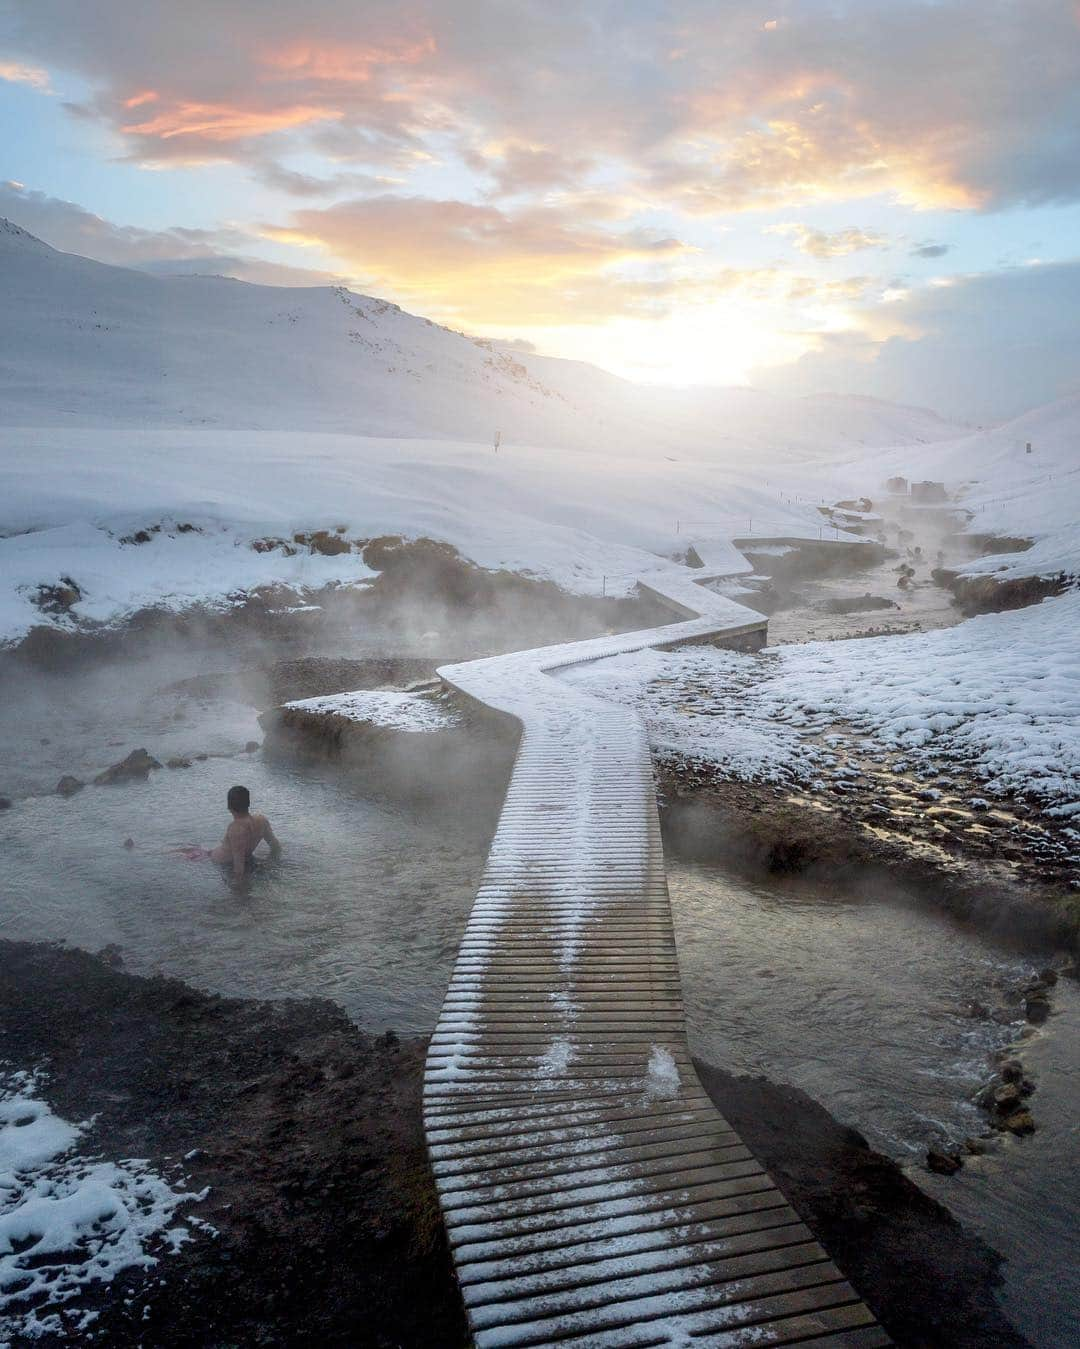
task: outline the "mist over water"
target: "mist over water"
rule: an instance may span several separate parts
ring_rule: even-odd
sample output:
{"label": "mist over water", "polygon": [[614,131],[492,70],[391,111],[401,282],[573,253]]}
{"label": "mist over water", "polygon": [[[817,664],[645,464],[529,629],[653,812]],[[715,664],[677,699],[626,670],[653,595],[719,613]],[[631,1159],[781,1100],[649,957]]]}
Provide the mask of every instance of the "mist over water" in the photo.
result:
{"label": "mist over water", "polygon": [[[214,993],[256,997],[331,996],[367,1030],[427,1031],[435,1021],[494,823],[483,810],[415,808],[381,795],[378,780],[347,779],[331,765],[280,763],[243,749],[261,736],[256,707],[272,705],[269,676],[259,676],[259,661],[297,653],[250,643],[232,648],[155,649],[142,659],[9,683],[0,722],[0,784],[16,805],[0,815],[0,936],[20,940],[61,940],[92,951],[115,945],[131,973],[175,975]],[[215,846],[228,823],[225,794],[234,782],[249,786],[254,809],[267,813],[285,849],[280,861],[259,864],[245,893],[232,893],[221,869],[208,861],[191,862],[170,850],[182,845]],[[59,777],[69,772],[87,781],[140,745],[163,763],[175,755],[190,759],[190,767],[154,770],[146,781],[87,787],[69,800],[52,794]],[[175,681],[240,669],[248,672],[242,682],[195,683],[195,692],[177,692]],[[374,633],[354,635],[349,654],[360,657],[386,651]]]}
{"label": "mist over water", "polygon": [[[120,948],[127,970],[141,974],[164,972],[216,993],[263,998],[323,996],[338,1002],[366,1030],[428,1031],[434,1023],[477,883],[486,841],[454,822],[417,814],[348,789],[320,769],[271,766],[256,758],[210,760],[187,769],[155,771],[147,783],[89,788],[69,802],[52,796],[27,801],[0,821],[0,837],[5,857],[0,934],[13,939],[60,939],[92,951],[111,944]],[[280,861],[259,863],[245,893],[233,893],[220,868],[207,861],[192,862],[168,851],[177,844],[217,844],[226,826],[225,793],[235,780],[250,786],[254,808],[268,813],[285,849]]]}

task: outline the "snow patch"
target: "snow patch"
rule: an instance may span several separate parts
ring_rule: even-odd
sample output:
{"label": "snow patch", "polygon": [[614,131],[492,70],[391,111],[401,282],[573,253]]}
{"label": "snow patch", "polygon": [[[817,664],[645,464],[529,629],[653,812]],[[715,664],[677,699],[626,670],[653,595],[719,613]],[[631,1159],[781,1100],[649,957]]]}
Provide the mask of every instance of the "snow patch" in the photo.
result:
{"label": "snow patch", "polygon": [[153,1267],[161,1255],[177,1250],[190,1235],[185,1225],[172,1226],[180,1205],[206,1196],[175,1189],[144,1160],[101,1161],[77,1154],[77,1143],[91,1122],[74,1124],[59,1118],[39,1096],[40,1074],[4,1072],[0,1077],[0,1338],[17,1336],[29,1339],[83,1331],[97,1315],[78,1306],[79,1293],[93,1283],[108,1283],[124,1269]]}
{"label": "snow patch", "polygon": [[564,1075],[573,1057],[573,1044],[567,1036],[561,1036],[554,1039],[548,1049],[539,1060],[537,1069],[539,1077],[554,1078]]}
{"label": "snow patch", "polygon": [[318,714],[331,714],[355,722],[370,723],[383,728],[415,732],[429,732],[448,729],[460,724],[460,717],[451,706],[419,694],[385,690],[362,690],[293,701],[285,704],[286,708]]}
{"label": "snow patch", "polygon": [[669,1049],[654,1044],[651,1048],[645,1078],[645,1096],[647,1100],[672,1099],[678,1095],[680,1084],[680,1077],[677,1065]]}

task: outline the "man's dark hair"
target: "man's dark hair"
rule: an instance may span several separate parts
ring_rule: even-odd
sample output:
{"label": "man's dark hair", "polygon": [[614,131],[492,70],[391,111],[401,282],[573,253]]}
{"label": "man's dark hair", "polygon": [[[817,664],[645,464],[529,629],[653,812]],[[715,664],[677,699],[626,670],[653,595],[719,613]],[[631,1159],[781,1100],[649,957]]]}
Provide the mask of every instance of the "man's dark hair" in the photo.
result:
{"label": "man's dark hair", "polygon": [[227,795],[227,806],[230,811],[241,813],[249,812],[250,802],[250,792],[246,787],[238,785],[230,788]]}

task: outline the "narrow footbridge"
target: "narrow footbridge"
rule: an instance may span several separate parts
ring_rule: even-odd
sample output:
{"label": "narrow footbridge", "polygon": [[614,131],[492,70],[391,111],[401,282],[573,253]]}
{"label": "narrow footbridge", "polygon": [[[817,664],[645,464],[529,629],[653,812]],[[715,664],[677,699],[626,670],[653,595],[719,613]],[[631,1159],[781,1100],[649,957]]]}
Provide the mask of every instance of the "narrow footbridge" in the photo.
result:
{"label": "narrow footbridge", "polygon": [[762,643],[767,620],[732,601],[668,572],[638,584],[681,619],[673,625],[445,667],[440,678],[466,695],[521,722],[522,737],[508,793],[428,1056],[424,1094],[424,1129],[475,1345],[621,1349],[631,1346],[841,1346],[862,1349],[890,1343],[875,1319],[702,1089],[689,1055],[647,734],[641,717],[551,677],[561,668],[630,651],[704,641]]}

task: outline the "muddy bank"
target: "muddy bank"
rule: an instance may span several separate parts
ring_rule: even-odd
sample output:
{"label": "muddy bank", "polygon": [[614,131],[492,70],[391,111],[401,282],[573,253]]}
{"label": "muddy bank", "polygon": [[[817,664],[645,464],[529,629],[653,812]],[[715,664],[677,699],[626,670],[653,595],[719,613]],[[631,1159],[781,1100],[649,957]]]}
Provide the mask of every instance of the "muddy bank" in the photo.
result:
{"label": "muddy bank", "polygon": [[[989,845],[976,854],[973,845],[956,843],[950,848],[914,833],[903,816],[876,812],[863,796],[835,795],[826,800],[802,796],[772,785],[726,779],[706,765],[668,760],[657,763],[664,845],[682,857],[700,860],[720,860],[754,874],[804,874],[840,885],[851,884],[877,872],[886,888],[900,888],[986,930],[1042,947],[1080,953],[1080,897],[1070,889],[1071,868],[1058,868],[1040,856],[995,857]],[[988,829],[979,838],[995,839]]]}
{"label": "muddy bank", "polygon": [[[568,594],[553,583],[505,571],[487,571],[465,560],[451,546],[428,540],[383,539],[347,541],[378,574],[351,584],[336,583],[322,588],[297,588],[279,583],[229,595],[227,605],[193,606],[181,612],[163,607],[145,608],[112,625],[80,620],[71,606],[81,596],[76,587],[65,590],[66,608],[56,596],[44,596],[41,621],[22,641],[0,652],[0,662],[9,667],[61,671],[89,661],[140,656],[151,648],[195,643],[201,645],[273,642],[283,649],[325,644],[340,635],[377,627],[399,650],[430,651],[442,661],[596,635],[600,632],[631,630],[670,620],[665,610],[643,598],[588,598]],[[255,544],[277,545],[280,541],[256,540]],[[304,546],[320,551],[310,539]]]}
{"label": "muddy bank", "polygon": [[[111,1158],[144,1156],[165,1170],[178,1157],[192,1189],[210,1186],[207,1198],[190,1210],[211,1224],[148,1273],[133,1271],[85,1295],[84,1306],[98,1310],[96,1341],[119,1345],[201,1346],[326,1344],[450,1348],[468,1341],[424,1153],[419,1115],[424,1040],[365,1037],[333,1004],[318,1000],[269,1003],[212,997],[172,980],[135,978],[100,957],[57,947],[0,942],[0,1016],[5,1060],[19,1067],[45,1065],[51,1077],[41,1094],[69,1120],[94,1119],[86,1148]],[[1025,1344],[993,1308],[998,1259],[906,1180],[897,1168],[799,1091],[699,1066],[707,1088],[902,1345]]]}
{"label": "muddy bank", "polygon": [[172,980],[135,978],[83,952],[5,942],[0,945],[0,1019],[3,1057],[16,1067],[45,1066],[51,1078],[42,1093],[61,1116],[75,1122],[93,1117],[85,1148],[109,1158],[147,1157],[163,1169],[198,1148],[182,1165],[192,1190],[210,1187],[206,1200],[191,1209],[220,1233],[199,1232],[148,1275],[134,1271],[87,1295],[83,1305],[100,1310],[95,1339],[113,1345],[231,1346],[236,1345],[465,1345],[467,1336],[427,1167],[419,1118],[423,1041],[367,1037],[328,1001],[259,1002],[212,997]]}
{"label": "muddy bank", "polygon": [[992,1290],[1000,1284],[1001,1257],[966,1231],[948,1212],[909,1181],[892,1161],[870,1148],[860,1133],[842,1125],[804,1092],[760,1078],[737,1076],[695,1060],[704,1087],[881,1320],[898,1345],[981,1349],[988,1345],[1018,1349],[1028,1343],[996,1308]]}

